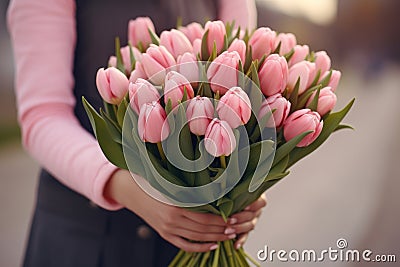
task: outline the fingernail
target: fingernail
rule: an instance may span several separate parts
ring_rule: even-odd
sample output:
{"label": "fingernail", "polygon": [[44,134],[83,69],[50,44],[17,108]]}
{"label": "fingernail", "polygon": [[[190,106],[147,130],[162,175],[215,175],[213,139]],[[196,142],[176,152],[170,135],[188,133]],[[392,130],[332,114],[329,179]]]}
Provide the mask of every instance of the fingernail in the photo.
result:
{"label": "fingernail", "polygon": [[231,234],[235,233],[235,229],[231,228],[229,228],[229,227],[225,229],[224,234],[228,235]]}
{"label": "fingernail", "polygon": [[210,249],[211,250],[216,250],[218,248],[218,244],[215,244],[211,246]]}
{"label": "fingernail", "polygon": [[237,223],[237,219],[235,218],[230,218],[228,221],[229,224],[233,224]]}
{"label": "fingernail", "polygon": [[239,248],[243,245],[239,243],[237,244],[236,244],[235,248],[237,249],[241,249]]}
{"label": "fingernail", "polygon": [[250,210],[250,207],[249,206],[244,209],[245,210],[247,211]]}
{"label": "fingernail", "polygon": [[233,239],[236,238],[236,234],[232,234],[228,236],[229,239]]}

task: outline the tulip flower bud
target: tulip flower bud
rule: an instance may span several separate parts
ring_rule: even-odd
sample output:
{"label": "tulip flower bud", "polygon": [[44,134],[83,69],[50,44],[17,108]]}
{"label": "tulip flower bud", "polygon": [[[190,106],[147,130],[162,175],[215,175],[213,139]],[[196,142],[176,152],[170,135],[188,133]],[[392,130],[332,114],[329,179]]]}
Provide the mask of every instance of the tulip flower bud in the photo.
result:
{"label": "tulip flower bud", "polygon": [[193,134],[201,136],[201,135],[205,135],[206,130],[209,124],[213,118],[214,112],[214,108],[213,104],[209,98],[205,97],[196,96],[195,98],[191,99],[187,107],[186,113],[189,126],[190,130]]}
{"label": "tulip flower bud", "polygon": [[226,93],[228,89],[232,87],[237,86],[238,76],[238,69],[240,57],[236,51],[231,52],[225,51],[214,60],[210,65],[207,71],[207,76],[209,83],[210,81],[211,88],[216,94],[217,90],[222,95]]}
{"label": "tulip flower bud", "polygon": [[195,83],[199,82],[199,69],[198,62],[195,56],[191,53],[188,53],[188,52],[178,57],[178,67],[179,73],[180,73],[191,83]]}
{"label": "tulip flower bud", "polygon": [[316,74],[315,63],[313,63],[306,61],[302,61],[298,63],[289,68],[289,72],[288,85],[289,92],[292,92],[295,86],[298,79],[300,78],[299,94],[302,94],[312,83],[314,79]]}
{"label": "tulip flower bud", "polygon": [[253,60],[257,59],[261,59],[264,55],[269,55],[274,50],[275,46],[276,32],[271,30],[270,28],[265,27],[261,27],[256,30],[253,34],[249,40],[248,44],[252,47],[252,58]]}
{"label": "tulip flower bud", "polygon": [[291,107],[291,103],[285,98],[280,94],[276,94],[276,95],[271,96],[264,100],[261,106],[258,117],[260,119],[273,110],[275,110],[272,115],[266,123],[266,127],[273,128],[279,128],[281,127],[288,116]]}
{"label": "tulip flower bud", "polygon": [[[125,46],[120,49],[121,54],[123,63],[124,65],[126,75],[127,74],[131,73],[132,69],[131,63],[130,52],[130,48],[129,46]],[[141,59],[141,55],[140,51],[135,47],[132,47],[133,57],[134,55],[135,60],[139,61]],[[109,59],[108,65],[113,67],[117,67],[117,60],[116,56],[111,56]]]}
{"label": "tulip flower bud", "polygon": [[169,99],[171,99],[172,105],[172,107],[176,107],[182,99],[184,95],[184,91],[186,90],[187,98],[190,99],[194,97],[194,91],[189,81],[181,74],[177,72],[173,71],[172,71],[167,74],[165,78],[164,95],[164,102],[167,103]]}
{"label": "tulip flower bud", "polygon": [[143,66],[141,62],[139,61],[137,61],[135,65],[135,69],[131,72],[129,79],[130,82],[134,82],[139,78],[146,79],[148,78],[143,68]]}
{"label": "tulip flower bud", "polygon": [[209,30],[208,31],[207,45],[208,51],[211,55],[213,49],[214,43],[216,44],[217,52],[217,54],[221,52],[224,47],[224,43],[226,32],[225,26],[223,22],[221,21],[208,21],[205,25],[205,31]]}
{"label": "tulip flower bud", "polygon": [[227,91],[225,95],[221,97],[220,101],[218,102],[217,109],[218,115],[221,120],[225,121],[229,124],[231,128],[237,128],[238,126],[246,124],[249,120],[251,115],[251,104],[250,100],[248,96],[244,91],[244,90],[239,87],[232,87]]}
{"label": "tulip flower bud", "polygon": [[162,106],[156,101],[152,101],[154,102],[144,104],[142,105],[139,113],[138,122],[138,134],[142,141],[147,142],[154,143],[158,143],[164,140],[168,137],[170,130],[168,122],[166,119],[166,113]]}
{"label": "tulip flower bud", "polygon": [[309,109],[302,109],[294,112],[288,117],[284,123],[283,130],[284,136],[286,141],[288,141],[300,134],[309,131],[314,131],[304,137],[300,143],[298,143],[297,147],[304,147],[310,145],[318,137],[322,130],[323,126],[323,122],[320,116],[317,112],[314,112]]}
{"label": "tulip flower bud", "polygon": [[[317,108],[317,112],[322,116],[323,116],[332,110],[336,104],[337,100],[337,99],[336,95],[332,92],[331,87],[326,87],[322,89],[321,88],[318,100]],[[313,100],[315,98],[316,92],[314,92],[307,102],[307,106],[311,105],[310,104]]]}
{"label": "tulip flower bud", "polygon": [[259,74],[260,84],[261,90],[265,96],[269,96],[274,95],[278,93],[282,93],[285,89],[288,81],[288,76],[289,72],[287,63],[285,58],[276,54],[273,54],[268,56],[260,69]]}
{"label": "tulip flower bud", "polygon": [[119,104],[122,100],[128,91],[128,86],[129,82],[127,77],[123,73],[117,69],[113,67],[106,68],[108,69],[101,68],[97,71],[96,80],[96,85],[99,92],[104,101],[111,104]]}
{"label": "tulip flower bud", "polygon": [[138,114],[139,114],[141,106],[146,103],[150,103],[154,101],[158,101],[160,97],[160,95],[156,88],[149,82],[143,79],[139,78],[140,79],[137,79],[135,83],[130,82],[129,87],[129,93],[130,105],[134,111]]}
{"label": "tulip flower bud", "polygon": [[208,126],[205,134],[204,143],[206,151],[210,154],[215,157],[226,156],[230,155],[234,150],[236,146],[236,140],[233,132],[228,123],[224,121],[214,118]]}
{"label": "tulip flower bud", "polygon": [[[341,78],[341,72],[337,70],[333,70],[332,73],[330,80],[328,84],[329,87],[331,87],[331,91],[334,92],[336,91],[338,85]],[[324,79],[328,74],[329,76],[329,72],[326,72],[324,76],[323,76],[321,80]]]}
{"label": "tulip flower bud", "polygon": [[320,70],[321,75],[325,73],[330,70],[331,66],[331,60],[330,58],[325,51],[320,51],[315,53],[315,57],[316,71]]}
{"label": "tulip flower bud", "polygon": [[185,35],[189,40],[192,44],[196,39],[201,39],[204,33],[204,29],[201,24],[197,23],[198,22],[194,22],[187,25],[188,26],[180,27],[179,30],[185,34]]}
{"label": "tulip flower bud", "polygon": [[149,17],[139,17],[134,20],[130,20],[129,22],[128,29],[128,39],[134,47],[135,46],[139,46],[139,42],[143,47],[143,49],[146,49],[152,42],[151,37],[149,33],[149,30],[155,32],[154,24],[153,23]]}
{"label": "tulip flower bud", "polygon": [[192,45],[187,37],[180,31],[173,29],[170,31],[164,31],[161,33],[160,40],[160,45],[164,46],[176,59],[179,55],[185,54],[183,53],[188,52],[192,53],[193,49]]}
{"label": "tulip flower bud", "polygon": [[239,39],[235,39],[231,44],[227,51],[230,52],[234,51],[238,52],[238,53],[243,64],[244,66],[246,55],[246,45],[244,41]]}
{"label": "tulip flower bud", "polygon": [[168,51],[164,46],[160,46],[150,45],[146,52],[142,56],[141,63],[144,71],[149,78],[151,82],[157,85],[161,85],[165,78],[166,73],[166,69],[170,68],[171,70],[175,69],[170,67],[176,66],[176,62],[174,58]]}
{"label": "tulip flower bud", "polygon": [[202,40],[200,39],[195,39],[193,42],[193,54],[197,56],[197,55],[201,53],[201,46]]}
{"label": "tulip flower bud", "polygon": [[275,40],[275,50],[278,46],[280,42],[280,48],[279,53],[280,55],[284,55],[288,53],[296,46],[297,42],[295,35],[291,33],[282,33],[278,34]]}
{"label": "tulip flower bud", "polygon": [[309,47],[306,45],[295,45],[294,50],[294,52],[292,56],[288,62],[289,67],[290,67],[306,59],[306,58],[310,51]]}

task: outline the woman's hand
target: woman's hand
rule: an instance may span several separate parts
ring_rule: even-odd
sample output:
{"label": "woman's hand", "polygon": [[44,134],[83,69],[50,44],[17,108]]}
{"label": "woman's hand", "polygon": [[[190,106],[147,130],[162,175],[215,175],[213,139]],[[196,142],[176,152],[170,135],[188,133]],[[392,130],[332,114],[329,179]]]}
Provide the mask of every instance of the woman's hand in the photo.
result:
{"label": "woman's hand", "polygon": [[262,212],[262,208],[266,206],[267,204],[265,192],[260,198],[247,207],[246,207],[244,211],[238,213],[233,215],[228,221],[228,227],[225,233],[229,232],[233,232],[238,235],[237,239],[235,243],[235,247],[236,249],[240,248],[244,244],[247,239],[249,232],[254,229],[259,217]]}
{"label": "woman's hand", "polygon": [[[129,172],[125,170],[117,170],[110,179],[105,188],[105,196],[118,202],[142,218],[156,231],[166,240],[177,247],[189,252],[204,252],[218,248],[216,241],[222,241],[237,238],[235,245],[238,249],[245,241],[249,232],[254,228],[256,221],[261,212],[261,208],[266,205],[265,198],[261,198],[246,208],[246,210],[232,216],[227,223],[220,216],[193,212],[186,209],[165,204],[153,198],[143,191],[133,180]],[[191,242],[187,240],[202,241],[200,243]]]}

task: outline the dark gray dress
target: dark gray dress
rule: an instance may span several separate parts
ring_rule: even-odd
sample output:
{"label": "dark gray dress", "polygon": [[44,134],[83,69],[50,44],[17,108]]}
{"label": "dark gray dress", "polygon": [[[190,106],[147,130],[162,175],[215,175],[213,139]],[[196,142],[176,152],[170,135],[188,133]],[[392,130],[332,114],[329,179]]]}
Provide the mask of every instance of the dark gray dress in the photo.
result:
{"label": "dark gray dress", "polygon": [[[165,241],[142,220],[132,213],[125,209],[113,212],[105,210],[93,204],[89,200],[64,186],[43,169],[40,176],[37,200],[24,262],[24,266],[47,267],[53,266],[84,267],[100,266],[104,267],[135,266],[145,267],[158,266],[167,266],[178,249]],[[139,16],[150,16],[154,22],[158,31],[175,27],[178,16],[182,17],[185,24],[194,21],[202,22],[206,19],[215,19],[217,11],[216,0],[122,0],[118,1],[96,0],[77,1],[77,42],[74,67],[76,104],[75,113],[84,128],[91,132],[89,123],[81,103],[82,94],[96,107],[101,107],[101,100],[95,87],[95,74],[98,68],[106,65],[109,56],[114,53],[114,38],[118,36],[122,39],[122,44],[126,44],[127,26],[129,19]]]}

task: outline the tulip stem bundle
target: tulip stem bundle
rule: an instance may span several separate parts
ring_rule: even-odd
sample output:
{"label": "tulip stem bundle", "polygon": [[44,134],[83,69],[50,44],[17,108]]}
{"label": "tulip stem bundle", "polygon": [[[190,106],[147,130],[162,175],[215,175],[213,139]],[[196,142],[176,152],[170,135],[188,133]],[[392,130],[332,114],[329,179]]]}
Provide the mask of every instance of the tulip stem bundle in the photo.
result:
{"label": "tulip stem bundle", "polygon": [[[106,107],[99,112],[83,98],[83,104],[101,149],[109,161],[115,165],[145,178],[149,184],[171,202],[197,212],[213,213],[222,217],[226,221],[234,214],[243,210],[257,199],[267,190],[289,174],[290,167],[314,151],[328,139],[333,132],[352,127],[341,123],[353,105],[354,99],[340,111],[332,112],[337,100],[335,92],[341,76],[339,71],[331,69],[331,61],[325,51],[312,52],[307,45],[298,45],[295,36],[290,33],[278,33],[266,27],[243,31],[232,23],[224,24],[220,21],[210,21],[204,26],[194,23],[156,35],[154,26],[149,18],[139,18],[129,22],[129,45],[121,48],[116,39],[116,55],[109,59],[109,67],[99,69],[96,78],[96,85]],[[234,240],[219,242],[216,250],[200,253],[189,253],[181,250],[171,262],[170,267],[193,266],[215,267],[260,265],[242,249],[234,248]]]}

